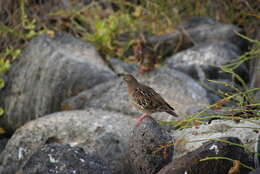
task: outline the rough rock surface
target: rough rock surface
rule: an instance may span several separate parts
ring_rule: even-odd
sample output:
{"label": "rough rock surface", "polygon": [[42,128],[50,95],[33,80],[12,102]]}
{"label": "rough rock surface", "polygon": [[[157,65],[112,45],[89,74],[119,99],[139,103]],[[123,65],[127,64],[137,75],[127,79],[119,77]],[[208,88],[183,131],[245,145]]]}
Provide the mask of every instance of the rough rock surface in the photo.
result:
{"label": "rough rock surface", "polygon": [[210,18],[204,17],[195,17],[183,24],[177,27],[178,32],[157,36],[152,36],[148,38],[149,44],[155,45],[157,53],[162,56],[167,56],[171,55],[175,53],[191,47],[191,46],[196,45],[207,42],[220,42],[218,41],[230,42],[236,45],[242,49],[246,49],[248,44],[247,41],[237,35],[236,33],[243,33],[242,29],[234,25],[230,24],[223,24],[216,21]]}
{"label": "rough rock surface", "polygon": [[180,29],[185,29],[186,33],[192,40],[195,44],[209,42],[228,41],[236,45],[240,48],[243,49],[247,49],[248,41],[242,38],[238,35],[235,33],[244,33],[244,31],[240,28],[234,25],[230,24],[223,24],[211,18],[205,17],[194,17],[194,18],[177,27]]}
{"label": "rough rock surface", "polygon": [[[170,162],[173,154],[172,137],[164,131],[156,121],[149,117],[143,120],[139,126],[134,129],[129,139],[129,159],[131,162],[133,168],[134,174],[154,174],[158,172],[161,168]],[[165,148],[161,148],[162,146],[166,146],[169,145],[171,146]]]}
{"label": "rough rock surface", "polygon": [[[227,174],[232,166],[232,162],[228,160],[224,159],[209,159],[205,161],[199,161],[208,157],[224,157],[239,161],[253,168],[253,162],[252,158],[242,147],[234,145],[227,143],[228,142],[237,144],[241,144],[241,142],[238,138],[230,137],[225,138],[221,138],[220,141],[210,141],[205,143],[200,147],[194,151],[187,154],[182,157],[176,159],[166,166],[156,174],[186,174],[184,173],[191,174]],[[240,165],[240,174],[247,174],[251,170]],[[221,142],[221,140],[228,141],[226,142]]]}
{"label": "rough rock surface", "polygon": [[193,126],[195,127],[179,130],[173,131],[171,135],[174,137],[177,142],[184,142],[175,146],[174,157],[179,157],[186,153],[194,150],[201,146],[203,142],[204,142],[210,139],[215,139],[221,137],[235,137],[239,138],[246,147],[252,152],[254,152],[255,146],[257,139],[258,134],[256,130],[260,128],[259,124],[259,120],[243,121],[241,120],[238,124],[234,121],[230,120],[214,120],[210,123],[212,124]]}
{"label": "rough rock surface", "polygon": [[260,167],[250,172],[249,174],[259,174],[260,172]]}
{"label": "rough rock surface", "polygon": [[[228,79],[232,80],[230,74],[225,73],[221,72],[219,67],[226,64],[231,62],[231,61],[236,59],[241,53],[241,51],[238,47],[233,44],[229,42],[212,42],[210,43],[202,43],[195,46],[191,48],[181,52],[173,56],[168,58],[165,63],[168,67],[176,69],[186,73],[193,77],[193,78],[201,81],[205,81],[207,79]],[[248,76],[248,70],[245,65],[242,65],[235,71],[245,79],[248,79],[247,74]]]}
{"label": "rough rock surface", "polygon": [[99,157],[109,164],[109,168],[111,168],[114,174],[118,174],[125,173],[129,170],[126,155],[128,148],[128,139],[131,129],[135,125],[135,121],[131,117],[113,112],[104,111],[97,109],[90,109],[87,111],[74,111],[60,112],[45,116],[29,122],[17,130],[7,144],[5,149],[0,155],[0,173],[13,174],[29,159],[31,155],[47,142],[59,142],[65,144],[76,145],[83,148],[86,152]]}
{"label": "rough rock surface", "polygon": [[[138,81],[153,88],[156,91],[171,105],[175,108],[177,112],[181,117],[185,116],[188,109],[207,105],[208,101],[206,91],[192,79],[186,75],[180,72],[174,70],[170,70],[166,68],[158,69],[151,72],[143,74],[134,74]],[[97,86],[90,90],[84,91],[76,96],[65,101],[64,101],[62,105],[64,109],[82,109],[91,107],[96,108],[101,108],[107,110],[111,110],[120,112],[128,114],[136,117],[140,115],[135,108],[133,108],[128,100],[128,95],[126,85],[121,79],[117,79]],[[174,118],[172,116],[166,113],[157,113],[153,114],[155,118],[161,120],[171,120]]]}
{"label": "rough rock surface", "polygon": [[55,143],[45,145],[32,155],[20,172],[22,172],[25,174],[45,174],[49,173],[62,174],[112,174],[109,168],[100,160],[96,159],[85,153],[84,149],[77,147],[72,147],[68,145],[63,145]]}
{"label": "rough rock surface", "polygon": [[4,108],[5,112],[4,116],[0,118],[0,125],[7,130],[13,131],[25,123],[34,119],[56,111],[60,111],[60,103],[69,96],[72,96],[85,89],[88,89],[98,84],[105,82],[114,77],[113,72],[109,69],[105,65],[95,49],[92,45],[83,42],[68,35],[61,34],[57,34],[53,39],[45,35],[38,36],[31,41],[17,62],[12,65],[8,74],[9,79],[6,84],[6,87],[0,92],[0,106]]}

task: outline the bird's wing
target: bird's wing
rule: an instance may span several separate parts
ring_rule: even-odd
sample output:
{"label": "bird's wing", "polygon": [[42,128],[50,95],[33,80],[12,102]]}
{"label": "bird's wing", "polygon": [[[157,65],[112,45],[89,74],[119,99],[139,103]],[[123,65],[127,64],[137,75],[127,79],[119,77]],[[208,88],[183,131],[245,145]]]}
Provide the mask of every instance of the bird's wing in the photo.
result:
{"label": "bird's wing", "polygon": [[132,98],[136,105],[139,105],[142,109],[147,110],[151,112],[161,112],[169,110],[173,110],[173,108],[157,93],[151,88],[146,86],[142,86],[135,88],[133,91]]}

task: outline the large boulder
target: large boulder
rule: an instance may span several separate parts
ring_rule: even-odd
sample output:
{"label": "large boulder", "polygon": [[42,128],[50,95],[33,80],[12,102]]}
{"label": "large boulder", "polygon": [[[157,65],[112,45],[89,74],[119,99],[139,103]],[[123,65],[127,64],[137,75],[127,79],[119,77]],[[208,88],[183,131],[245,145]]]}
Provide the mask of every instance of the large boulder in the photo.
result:
{"label": "large boulder", "polygon": [[[174,160],[156,174],[186,174],[184,173],[191,174],[224,174],[231,173],[228,171],[234,170],[232,171],[238,170],[240,174],[247,174],[251,170],[243,166],[239,166],[240,162],[250,167],[253,167],[253,161],[251,156],[241,146],[241,142],[238,138],[230,137],[220,138],[219,141],[209,141],[205,143],[197,149],[181,157]],[[237,160],[232,163],[233,162],[227,159]],[[212,157],[214,159],[208,159]]]}
{"label": "large boulder", "polygon": [[95,49],[92,45],[83,42],[71,36],[63,34],[58,34],[52,38],[45,35],[39,36],[30,41],[27,47],[22,54],[17,62],[12,65],[8,73],[8,80],[5,87],[0,94],[0,106],[4,108],[5,112],[4,116],[0,118],[0,125],[7,130],[12,132],[26,122],[53,112],[60,110],[60,105],[63,100],[78,93],[83,90],[91,88],[96,85],[114,78],[113,72],[105,65]]}
{"label": "large boulder", "polygon": [[[227,73],[223,73],[220,68],[220,67],[229,63],[237,59],[237,57],[241,54],[241,50],[233,44],[229,42],[209,42],[205,43],[201,43],[191,48],[176,54],[168,58],[165,63],[168,67],[173,68],[179,70],[188,74],[194,78],[203,82],[207,79],[227,79],[232,80],[232,76]],[[248,71],[247,67],[243,64],[235,71],[245,79],[248,79]]]}
{"label": "large boulder", "polygon": [[178,143],[175,147],[174,158],[181,156],[198,148],[205,142],[209,140],[214,140],[220,137],[236,137],[240,139],[243,144],[244,144],[248,151],[253,152],[255,151],[255,144],[257,143],[257,139],[259,126],[259,120],[252,120],[250,121],[242,120],[238,123],[232,120],[214,120],[209,124],[198,125],[191,127],[193,128],[188,128],[180,130],[176,130],[172,131],[172,135]]}
{"label": "large boulder", "polygon": [[155,174],[163,167],[171,161],[173,153],[173,145],[172,137],[164,130],[160,126],[153,118],[147,118],[142,121],[140,125],[134,129],[129,139],[129,160],[133,168],[134,174]]}
{"label": "large boulder", "polygon": [[31,156],[33,154],[44,144],[52,142],[57,142],[74,146],[82,147],[86,152],[98,157],[108,164],[114,174],[118,174],[125,173],[129,170],[128,163],[126,156],[128,148],[128,139],[132,128],[135,124],[135,120],[133,118],[118,113],[105,111],[98,109],[90,109],[86,111],[73,111],[59,112],[39,118],[27,123],[16,131],[8,142],[6,147],[0,155],[0,173],[10,174],[14,174],[20,167],[24,165]]}
{"label": "large boulder", "polygon": [[212,42],[227,41],[232,43],[244,50],[247,50],[248,42],[248,41],[241,37],[236,33],[244,34],[244,30],[232,24],[224,24],[217,21],[211,18],[205,17],[193,17],[193,18],[189,20],[183,24],[177,27],[179,29],[192,39],[192,43],[196,44],[208,42]]}
{"label": "large boulder", "polygon": [[195,17],[181,25],[177,26],[177,31],[173,33],[170,33],[162,35],[156,35],[148,37],[147,42],[155,47],[158,54],[162,56],[169,56],[183,50],[202,43],[211,42],[229,42],[234,44],[243,50],[247,50],[248,43],[247,41],[235,33],[244,33],[242,29],[234,25],[230,24],[223,24],[211,18],[205,17]]}
{"label": "large boulder", "polygon": [[[205,90],[193,80],[188,76],[180,72],[174,70],[170,70],[166,68],[158,69],[151,72],[143,74],[134,73],[134,76],[142,83],[151,87],[156,91],[171,105],[175,108],[177,112],[181,117],[185,117],[187,112],[191,108],[200,108],[208,104],[207,94]],[[62,107],[65,109],[82,109],[91,107],[94,108],[102,108],[106,110],[111,110],[119,112],[124,113],[137,117],[139,114],[135,108],[133,108],[128,100],[128,94],[126,85],[121,79],[118,79],[99,85],[90,90],[84,91],[79,94],[78,95],[67,100],[62,103]],[[158,113],[154,114],[154,117],[160,120],[171,120],[174,118],[172,116],[166,113]]]}
{"label": "large boulder", "polygon": [[46,173],[64,174],[112,174],[111,170],[100,160],[90,155],[85,153],[84,149],[77,147],[72,147],[69,145],[65,145],[54,143],[50,143],[52,144],[47,144],[42,147],[36,152],[35,152],[19,172],[25,174],[48,174]]}

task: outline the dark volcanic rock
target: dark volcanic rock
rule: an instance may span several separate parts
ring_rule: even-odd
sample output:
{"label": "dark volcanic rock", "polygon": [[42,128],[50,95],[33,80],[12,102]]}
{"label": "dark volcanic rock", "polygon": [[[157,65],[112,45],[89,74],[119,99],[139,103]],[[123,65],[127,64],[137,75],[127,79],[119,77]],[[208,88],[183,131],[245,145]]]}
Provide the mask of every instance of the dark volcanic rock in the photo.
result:
{"label": "dark volcanic rock", "polygon": [[180,142],[184,142],[176,145],[175,146],[174,158],[177,158],[186,154],[186,153],[194,151],[200,147],[209,139],[217,139],[221,136],[226,137],[236,137],[240,139],[244,146],[248,148],[251,152],[255,151],[255,146],[257,139],[258,134],[257,131],[254,131],[250,128],[255,128],[259,127],[260,120],[249,120],[251,121],[242,120],[238,123],[232,120],[226,120],[220,119],[218,120],[213,120],[208,124],[195,124],[193,127],[180,130],[174,130],[171,135],[174,137],[175,141]]}
{"label": "dark volcanic rock", "polygon": [[173,154],[173,146],[170,145],[169,147],[160,149],[162,145],[163,146],[168,145],[172,143],[172,137],[167,134],[159,125],[156,121],[151,118],[147,118],[142,121],[140,125],[134,129],[132,134],[129,140],[129,159],[132,166],[135,174],[154,174],[158,172],[161,168],[170,162]]}
{"label": "dark volcanic rock", "polygon": [[135,123],[135,120],[129,116],[114,112],[105,111],[98,109],[90,109],[86,111],[73,111],[59,112],[36,119],[27,123],[16,131],[8,142],[4,150],[0,155],[0,174],[13,174],[22,166],[23,166],[33,153],[37,151],[43,145],[50,142],[59,142],[63,144],[68,144],[75,146],[81,147],[88,153],[98,157],[108,164],[110,169],[116,174],[126,173],[129,169],[129,165],[127,161],[128,140],[129,138],[130,132]]}
{"label": "dark volcanic rock", "polygon": [[[169,164],[162,169],[158,174],[186,174],[184,173],[191,174],[226,174],[232,166],[232,162],[228,160],[222,159],[210,159],[203,161],[199,160],[209,157],[225,157],[230,158],[234,160],[238,160],[244,164],[253,167],[254,166],[252,155],[250,155],[242,148],[238,146],[226,143],[220,141],[222,140],[237,144],[241,144],[241,142],[238,138],[232,137],[226,137],[228,138],[223,138],[219,141],[210,141],[205,143],[195,151],[190,152],[183,156],[174,160]],[[251,170],[240,165],[240,174],[247,174]]]}
{"label": "dark volcanic rock", "polygon": [[27,162],[22,168],[21,172],[28,174],[46,174],[50,173],[61,174],[112,174],[111,170],[105,165],[102,161],[87,155],[83,149],[78,147],[72,147],[68,145],[63,145],[55,143],[45,145],[35,152]]}
{"label": "dark volcanic rock", "polygon": [[5,112],[4,116],[0,118],[0,125],[7,130],[13,131],[25,123],[29,121],[47,114],[60,110],[60,103],[69,96],[72,96],[85,89],[88,89],[98,84],[105,82],[114,77],[113,72],[105,65],[95,49],[92,45],[83,42],[68,35],[58,34],[53,39],[45,35],[38,36],[31,41],[17,62],[14,63],[8,73],[8,80],[5,87],[0,94],[0,106],[4,108]]}

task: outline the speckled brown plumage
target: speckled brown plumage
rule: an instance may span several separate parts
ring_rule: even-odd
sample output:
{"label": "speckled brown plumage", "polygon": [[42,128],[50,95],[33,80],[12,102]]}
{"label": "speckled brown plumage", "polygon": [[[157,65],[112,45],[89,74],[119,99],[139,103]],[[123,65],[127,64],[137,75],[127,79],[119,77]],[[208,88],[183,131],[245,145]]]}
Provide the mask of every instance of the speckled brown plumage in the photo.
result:
{"label": "speckled brown plumage", "polygon": [[171,115],[176,117],[178,116],[175,112],[174,108],[169,105],[162,97],[151,88],[142,84],[139,83],[132,75],[128,74],[122,74],[121,76],[123,77],[126,82],[128,87],[128,91],[130,99],[131,102],[136,109],[146,114],[139,118],[139,122],[150,114],[157,112],[166,112]]}
{"label": "speckled brown plumage", "polygon": [[135,57],[135,61],[139,66],[140,67],[139,72],[143,72],[152,70],[153,69],[154,69],[156,62],[156,54],[152,47],[152,46],[147,43],[146,42],[144,37],[141,39],[137,40],[137,41],[133,47],[134,57]]}

